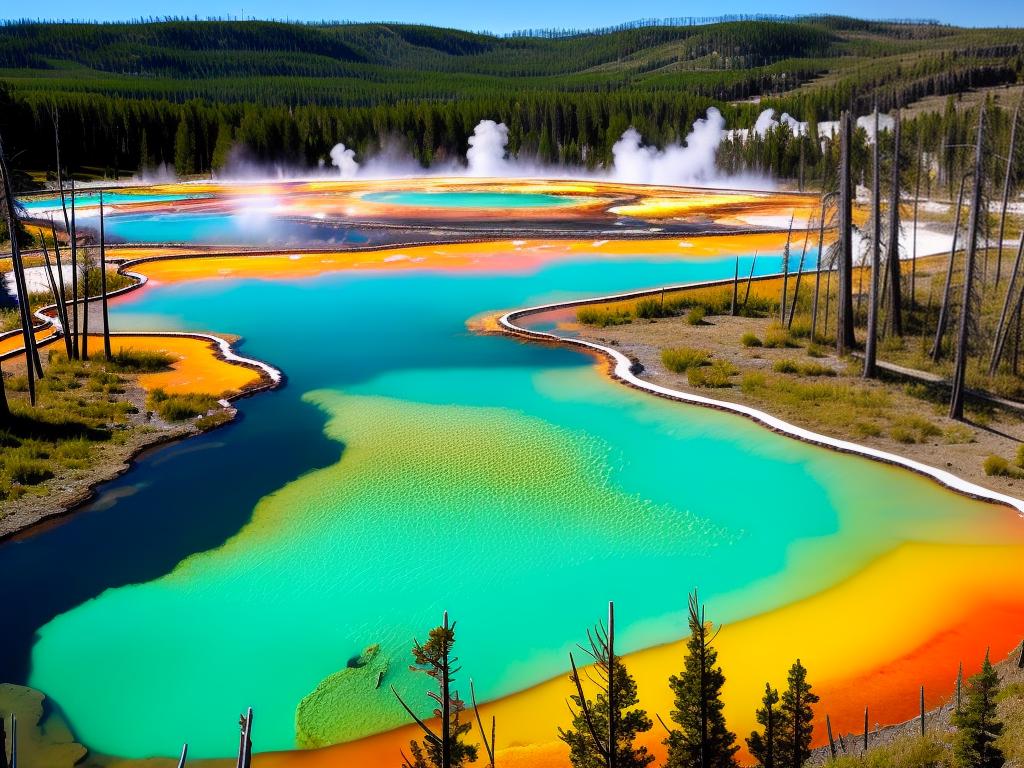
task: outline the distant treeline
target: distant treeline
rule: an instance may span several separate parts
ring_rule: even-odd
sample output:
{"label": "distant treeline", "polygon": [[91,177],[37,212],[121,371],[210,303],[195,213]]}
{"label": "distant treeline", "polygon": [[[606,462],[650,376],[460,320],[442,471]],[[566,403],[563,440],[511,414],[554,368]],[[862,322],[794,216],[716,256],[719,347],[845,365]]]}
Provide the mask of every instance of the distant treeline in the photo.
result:
{"label": "distant treeline", "polygon": [[[602,33],[503,37],[414,25],[194,21],[124,24],[8,24],[0,27],[0,127],[17,167],[40,170],[53,167],[53,115],[58,113],[66,163],[110,175],[167,162],[186,174],[218,169],[234,146],[253,160],[316,165],[339,140],[365,157],[392,141],[425,166],[464,155],[472,128],[482,119],[500,120],[510,127],[510,153],[544,162],[601,166],[609,163],[611,146],[631,124],[657,147],[681,140],[710,105],[720,108],[730,127],[751,127],[760,111],[769,106],[811,122],[835,119],[843,108],[864,115],[876,103],[884,112],[932,96],[1020,82],[1024,68],[1024,30],[964,30],[923,23],[871,22],[835,17],[811,17],[785,21],[749,20],[675,26],[640,24]],[[726,167],[763,170],[786,177],[821,174],[818,143],[779,133],[767,146],[734,144],[722,153]],[[926,149],[936,152],[959,118],[949,113],[928,127]]]}

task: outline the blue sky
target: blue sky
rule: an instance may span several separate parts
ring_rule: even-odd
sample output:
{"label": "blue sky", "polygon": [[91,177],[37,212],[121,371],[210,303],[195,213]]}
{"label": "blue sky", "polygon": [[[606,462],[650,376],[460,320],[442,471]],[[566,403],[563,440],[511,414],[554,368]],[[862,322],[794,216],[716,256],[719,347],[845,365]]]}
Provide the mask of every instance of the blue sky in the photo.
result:
{"label": "blue sky", "polygon": [[767,12],[790,15],[827,12],[867,18],[934,18],[944,22],[973,26],[1024,26],[1024,2],[1013,0],[978,0],[968,3],[945,0],[775,0],[774,4],[749,0],[727,0],[715,3],[683,2],[676,0],[645,0],[641,4],[594,0],[445,0],[436,3],[422,0],[380,0],[370,3],[339,3],[335,0],[304,0],[299,3],[282,3],[278,0],[167,0],[141,4],[134,0],[109,0],[96,4],[84,4],[79,0],[49,0],[45,5],[27,6],[5,1],[0,18],[18,18],[36,11],[50,19],[86,18],[102,20],[130,19],[138,15],[219,16],[300,19],[304,20],[337,19],[360,21],[401,21],[500,32],[526,28],[571,27],[590,28],[616,24],[634,19]]}

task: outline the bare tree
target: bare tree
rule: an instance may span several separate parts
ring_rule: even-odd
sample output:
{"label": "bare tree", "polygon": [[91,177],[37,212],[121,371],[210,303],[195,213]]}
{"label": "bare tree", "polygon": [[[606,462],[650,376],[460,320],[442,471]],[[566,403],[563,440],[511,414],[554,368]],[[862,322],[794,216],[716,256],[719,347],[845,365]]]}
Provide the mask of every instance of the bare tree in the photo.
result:
{"label": "bare tree", "polygon": [[54,251],[56,264],[60,306],[62,307],[62,332],[65,342],[66,352],[68,359],[72,359],[73,355],[71,330],[69,324],[66,289],[66,283],[64,275],[59,242],[55,225],[51,217],[51,230],[54,246]]}
{"label": "bare tree", "polygon": [[105,244],[105,234],[103,194],[101,189],[99,202],[100,208],[100,259],[102,323],[105,358],[109,360],[112,356],[111,349],[107,289],[107,271]]}
{"label": "bare tree", "polygon": [[[1004,350],[1008,327],[1013,324],[1020,311],[1022,291],[1017,287],[1024,250],[1024,238],[1022,236],[1012,270],[996,331],[988,372],[989,376],[994,376],[997,372]],[[1009,311],[1015,297],[1017,297],[1012,315],[1008,317]]]}
{"label": "bare tree", "polygon": [[889,316],[892,333],[898,337],[903,335],[901,269],[899,249],[900,219],[900,155],[901,121],[899,112],[896,112],[894,125],[890,199],[887,266],[889,282]]}
{"label": "bare tree", "polygon": [[490,736],[489,738],[482,721],[477,703],[474,684],[471,678],[470,683],[471,701],[483,744],[489,760],[489,764],[488,768],[495,768],[496,721],[496,718],[492,715],[491,721]]}
{"label": "bare tree", "polygon": [[[819,303],[819,296],[821,284],[821,274],[825,257],[823,250],[827,211],[834,205],[836,196],[834,193],[828,193],[822,197],[820,210],[819,227],[817,247],[817,266],[815,274],[815,287],[812,305],[811,332],[811,339],[814,340],[817,326]],[[829,268],[829,275],[831,271],[831,262]]]}
{"label": "bare tree", "polygon": [[1024,103],[1024,94],[1022,94],[1013,115],[1007,157],[1006,170],[1004,180],[997,250],[997,257],[995,281],[997,287],[1000,280],[1003,249],[1008,205],[1011,188],[1015,153],[1016,137],[1022,103]]}
{"label": "bare tree", "polygon": [[932,361],[938,363],[942,355],[942,344],[948,321],[955,257],[957,250],[966,181],[970,174],[964,174],[961,178],[956,208],[952,240],[949,258],[946,271],[942,300],[940,305],[936,328],[936,333],[931,352]]}
{"label": "bare tree", "polygon": [[915,182],[915,189],[913,215],[913,226],[911,272],[910,289],[910,305],[912,309],[915,303],[916,283],[917,249],[918,219],[923,161],[922,140],[919,133],[917,152],[917,166]]}
{"label": "bare tree", "polygon": [[967,236],[967,247],[964,274],[964,281],[957,339],[955,364],[949,413],[950,418],[963,421],[963,412],[966,366],[968,350],[968,332],[971,321],[971,302],[979,226],[979,217],[981,212],[983,176],[983,150],[985,106],[981,105],[979,112],[978,130],[975,157],[973,188]]}
{"label": "bare tree", "polygon": [[[251,768],[252,754],[252,743],[251,739],[252,733],[253,711],[251,707],[249,707],[246,714],[239,716],[239,721],[240,737],[238,754],[236,762],[236,768]],[[183,760],[185,755],[183,750]]]}
{"label": "bare tree", "polygon": [[616,679],[616,669],[617,659],[614,652],[614,605],[609,601],[608,620],[607,628],[600,624],[593,632],[587,631],[589,648],[580,648],[591,657],[599,675],[599,686],[607,697],[609,713],[607,720],[607,730],[603,733],[597,727],[582,685],[582,679],[573,654],[570,652],[571,680],[576,688],[580,710],[596,749],[608,768],[615,768],[617,755],[616,744],[617,709],[615,699],[616,687],[613,683]]}
{"label": "bare tree", "polygon": [[8,230],[10,241],[12,265],[17,291],[25,354],[30,403],[34,405],[36,401],[35,377],[42,378],[42,370],[36,347],[33,323],[30,307],[30,300],[25,278],[25,273],[18,240],[19,222],[10,174],[6,159],[2,137],[0,137],[0,186],[5,204]]}
{"label": "bare tree", "polygon": [[838,290],[837,353],[842,356],[855,346],[852,287],[852,272],[853,268],[852,249],[852,195],[850,171],[851,153],[851,138],[850,115],[845,111],[840,118],[840,143],[841,151],[839,193],[839,283]]}
{"label": "bare tree", "polygon": [[813,216],[807,223],[805,227],[805,238],[803,243],[796,276],[794,286],[792,302],[787,322],[787,328],[791,328],[794,316],[796,312],[802,276],[803,273],[810,233],[814,226]]}
{"label": "bare tree", "polygon": [[876,105],[874,112],[873,170],[872,177],[872,228],[868,318],[867,323],[867,338],[865,348],[863,378],[874,378],[877,374],[876,364],[877,340],[878,290],[879,286],[881,223],[880,180],[880,152],[879,113]]}
{"label": "bare tree", "polygon": [[786,316],[787,296],[789,272],[789,266],[791,250],[791,238],[793,229],[794,217],[791,215],[786,242],[782,258],[783,276],[782,291],[780,305],[780,322],[784,325],[786,322]]}
{"label": "bare tree", "polygon": [[17,721],[16,715],[13,712],[10,717],[11,727],[10,761],[8,762],[7,756],[6,737],[4,719],[0,715],[0,768],[17,768],[18,760]]}
{"label": "bare tree", "polygon": [[73,357],[77,360],[80,356],[80,349],[78,293],[79,281],[76,214],[76,196],[74,178],[71,177],[71,214],[69,235],[71,252],[72,312],[72,343]]}

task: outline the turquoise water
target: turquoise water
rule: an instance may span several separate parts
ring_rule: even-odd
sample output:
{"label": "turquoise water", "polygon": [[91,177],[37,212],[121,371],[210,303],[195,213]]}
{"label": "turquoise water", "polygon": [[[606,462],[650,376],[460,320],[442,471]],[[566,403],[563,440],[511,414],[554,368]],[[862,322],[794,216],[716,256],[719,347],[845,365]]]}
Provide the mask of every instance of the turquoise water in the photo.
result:
{"label": "turquoise water", "polygon": [[[520,689],[564,671],[566,654],[611,598],[617,601],[621,649],[629,651],[679,637],[686,591],[698,584],[720,621],[730,622],[823,590],[902,541],[916,540],[976,506],[908,473],[787,440],[740,418],[651,398],[601,378],[587,355],[467,332],[464,321],[480,311],[732,274],[733,258],[625,257],[558,258],[558,248],[534,271],[329,274],[305,280],[214,280],[156,286],[113,305],[113,322],[120,328],[201,328],[242,334],[245,352],[278,365],[289,375],[286,389],[242,403],[243,422],[157,458],[109,487],[90,513],[21,544],[14,559],[28,577],[34,561],[95,541],[102,552],[105,519],[119,515],[141,530],[105,568],[113,573],[70,604],[13,633],[36,633],[28,680],[58,701],[80,739],[100,752],[128,756],[173,755],[185,737],[195,757],[229,756],[235,747],[228,724],[249,704],[259,713],[261,750],[293,747],[295,706],[316,684],[374,642],[393,660],[387,682],[407,692],[422,687],[405,672],[411,636],[422,636],[446,608],[459,620],[461,661],[484,700]],[[354,701],[343,716],[353,737],[405,722],[385,686]],[[291,319],[310,307],[332,335],[299,344]],[[777,271],[780,259],[759,255],[758,270]],[[246,492],[250,484],[265,488],[260,499]],[[874,489],[874,503],[864,505],[864,488]],[[139,563],[120,572],[120,559]],[[41,587],[39,600],[56,601]]]}
{"label": "turquoise water", "polygon": [[[213,197],[209,194],[137,194],[113,192],[104,192],[103,199],[105,205],[119,205],[136,203],[171,202],[192,199]],[[41,198],[21,202],[25,209],[29,211],[44,209],[60,208],[61,201],[59,196],[47,198]],[[78,192],[75,196],[76,207],[98,206],[100,198],[99,193],[83,192]],[[67,202],[70,206],[70,194],[67,194]]]}
{"label": "turquoise water", "polygon": [[360,244],[367,242],[366,235],[352,228],[337,227],[311,220],[300,221],[275,219],[265,216],[237,216],[230,213],[163,213],[127,214],[109,217],[106,222],[106,233],[112,239],[132,243],[199,243],[225,245],[257,245]]}
{"label": "turquoise water", "polygon": [[419,192],[415,191],[398,192],[376,192],[363,195],[362,199],[371,202],[407,206],[443,208],[510,209],[521,208],[556,207],[576,204],[584,198],[540,193],[468,191],[459,192],[451,191]]}

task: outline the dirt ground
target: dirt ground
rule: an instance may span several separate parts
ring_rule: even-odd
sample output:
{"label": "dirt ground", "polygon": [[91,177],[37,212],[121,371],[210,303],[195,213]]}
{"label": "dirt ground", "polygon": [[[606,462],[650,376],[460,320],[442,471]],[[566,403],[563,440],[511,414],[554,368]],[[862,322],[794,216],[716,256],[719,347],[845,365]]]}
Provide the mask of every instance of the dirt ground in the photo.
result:
{"label": "dirt ground", "polygon": [[[817,347],[812,358],[806,348],[746,347],[741,342],[743,335],[750,332],[762,340],[773,321],[767,319],[710,315],[701,325],[690,325],[684,317],[634,321],[629,324],[605,327],[573,326],[582,337],[615,348],[644,365],[640,377],[666,387],[756,407],[807,429],[895,453],[948,471],[984,487],[1015,496],[1024,496],[1024,478],[985,475],[983,465],[987,456],[1003,456],[1012,466],[1024,437],[1024,419],[1019,414],[985,408],[968,408],[969,424],[949,420],[941,391],[928,395],[906,381],[893,378],[873,381],[863,380],[859,361],[838,358],[831,349]],[[690,348],[708,352],[712,361],[724,361],[737,369],[728,386],[712,388],[691,385],[686,373],[673,373],[661,362],[663,348]],[[829,399],[795,401],[779,394],[782,386],[796,383],[838,387],[872,403],[868,409],[846,408]],[[835,376],[807,376],[800,373],[781,373],[774,368],[780,361],[825,366],[837,372]],[[747,374],[759,374],[760,386],[747,386]]]}

